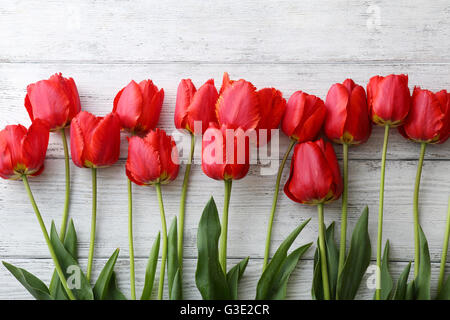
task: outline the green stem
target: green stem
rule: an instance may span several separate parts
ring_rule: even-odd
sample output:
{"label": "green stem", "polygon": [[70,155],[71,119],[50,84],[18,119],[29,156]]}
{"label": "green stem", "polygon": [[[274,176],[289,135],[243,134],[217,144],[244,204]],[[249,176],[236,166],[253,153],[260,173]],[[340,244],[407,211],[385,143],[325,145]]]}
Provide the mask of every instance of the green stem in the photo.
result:
{"label": "green stem", "polygon": [[330,300],[330,293],[328,273],[327,260],[326,250],[325,237],[324,213],[323,207],[323,203],[317,204],[318,210],[319,236],[319,248],[321,264],[322,282],[323,283],[324,297],[325,300]]}
{"label": "green stem", "polygon": [[380,184],[379,199],[378,225],[377,246],[377,274],[376,272],[377,277],[376,284],[377,282],[376,296],[376,300],[381,300],[381,279],[379,279],[381,272],[380,273],[381,268],[382,246],[382,238],[383,216],[384,194],[385,172],[385,165],[389,134],[389,125],[386,123],[385,128],[383,147],[382,155],[381,172]]}
{"label": "green stem", "polygon": [[450,235],[450,196],[449,198],[447,216],[446,230],[445,233],[443,247],[440,266],[440,271],[438,283],[438,292],[439,294],[441,290],[444,282],[445,272],[446,260],[447,258],[448,246]]}
{"label": "green stem", "polygon": [[61,133],[64,151],[65,159],[65,200],[64,205],[63,218],[61,226],[60,237],[62,242],[65,238],[67,226],[69,208],[70,194],[70,170],[69,153],[66,135],[65,132],[65,128],[61,128]]}
{"label": "green stem", "polygon": [[228,222],[228,216],[230,197],[231,196],[232,180],[224,180],[225,188],[224,205],[221,226],[220,248],[219,257],[219,262],[225,275],[227,272],[227,244]]}
{"label": "green stem", "polygon": [[88,281],[90,280],[92,271],[92,267],[94,252],[95,237],[96,229],[96,222],[97,200],[97,170],[96,168],[92,168],[92,207],[91,226],[90,241],[90,245],[88,259],[87,272],[86,276]]}
{"label": "green stem", "polygon": [[422,142],[421,147],[420,156],[418,164],[415,182],[414,196],[413,200],[414,230],[415,252],[414,276],[417,277],[419,270],[420,255],[419,232],[419,192],[421,176],[424,157],[426,147],[426,143]]}
{"label": "green stem", "polygon": [[275,188],[272,205],[270,217],[268,225],[266,241],[265,248],[265,252],[263,266],[263,273],[267,266],[269,258],[271,239],[272,230],[273,224],[277,203],[279,192],[279,187],[282,175],[283,170],[288,157],[292,149],[296,142],[296,140],[292,139],[286,152],[280,165],[277,176]]}
{"label": "green stem", "polygon": [[187,190],[190,172],[194,154],[195,142],[195,135],[191,133],[191,141],[190,156],[187,163],[183,182],[180,202],[180,206],[178,228],[179,229],[178,236],[178,262],[181,271],[183,264],[183,251],[184,229],[185,206]]}
{"label": "green stem", "polygon": [[342,271],[344,265],[346,254],[346,244],[347,222],[347,214],[348,192],[348,144],[344,143],[343,146],[343,177],[344,187],[342,197],[342,202],[341,225],[341,235],[340,242],[339,259],[338,276]]}
{"label": "green stem", "polygon": [[132,184],[130,180],[128,178],[128,204],[129,208],[128,213],[128,228],[129,244],[130,266],[130,286],[131,296],[132,300],[136,300],[135,279],[135,263],[134,256],[133,233],[133,224],[132,215],[133,211],[132,204]]}
{"label": "green stem", "polygon": [[165,275],[165,271],[167,255],[168,248],[167,243],[168,242],[167,237],[167,228],[165,215],[163,202],[160,183],[155,183],[160,210],[162,229],[163,243],[161,263],[160,276],[159,282],[158,297],[159,301],[163,299],[164,279]]}
{"label": "green stem", "polygon": [[69,288],[66,279],[56,255],[53,246],[51,242],[46,228],[41,215],[34,198],[29,185],[27,177],[25,174],[22,178],[29,198],[31,203],[34,210],[40,226],[46,242],[57,272],[61,282],[70,300],[76,300],[76,299],[72,292]]}

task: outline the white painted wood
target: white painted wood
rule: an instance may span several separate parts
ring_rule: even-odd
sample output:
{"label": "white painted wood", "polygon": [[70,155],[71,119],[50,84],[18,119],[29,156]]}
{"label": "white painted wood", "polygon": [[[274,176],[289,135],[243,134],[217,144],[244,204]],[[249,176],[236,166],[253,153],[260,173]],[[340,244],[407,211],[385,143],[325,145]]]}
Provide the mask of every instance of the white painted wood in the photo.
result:
{"label": "white painted wood", "polygon": [[396,1],[382,0],[361,2],[357,0],[343,1],[261,1],[257,0],[237,1],[197,1],[193,0],[147,1],[105,1],[83,0],[64,5],[57,1],[17,1],[4,1],[0,10],[0,26],[1,34],[0,50],[4,61],[53,61],[70,60],[95,61],[223,61],[257,63],[261,62],[336,61],[376,61],[380,60],[429,62],[434,61],[449,61],[448,53],[450,45],[446,39],[450,38],[448,2],[444,0],[434,1]]}
{"label": "white painted wood", "polygon": [[[225,1],[106,1],[82,0],[64,5],[58,1],[14,1],[2,1],[0,8],[0,127],[14,123],[30,124],[23,103],[26,85],[59,72],[76,79],[84,109],[102,116],[110,111],[115,94],[132,79],[139,80],[150,78],[167,93],[159,126],[172,133],[176,89],[181,78],[191,77],[197,86],[212,77],[220,85],[223,71],[228,71],[232,78],[246,78],[259,88],[273,86],[282,91],[287,98],[298,89],[325,98],[330,85],[350,77],[363,86],[375,74],[409,73],[410,87],[417,85],[433,90],[450,89],[449,31],[450,11],[448,1],[355,1],[263,1],[259,0]],[[240,289],[242,298],[253,298],[261,266],[268,214],[273,194],[275,175],[260,176],[260,166],[253,166],[248,177],[233,184],[230,213],[229,256],[232,264],[247,256],[252,258]],[[419,146],[407,141],[392,129],[388,152],[385,206],[384,239],[391,239],[392,270],[396,278],[407,262],[413,259],[412,196]],[[52,270],[51,260],[21,183],[1,180],[0,187],[0,259],[25,268],[48,281]],[[128,292],[128,260],[126,180],[123,167],[126,156],[126,143],[122,143],[121,161],[111,168],[99,170],[99,204],[95,275],[115,248],[122,248],[117,267],[121,289]],[[450,184],[450,142],[427,148],[420,196],[421,222],[429,241],[434,285],[438,271]],[[353,227],[362,208],[367,204],[370,210],[369,228],[375,257],[380,160],[383,131],[375,127],[372,136],[365,145],[350,149],[349,230]],[[200,298],[194,283],[197,223],[206,202],[212,194],[221,210],[223,201],[223,184],[205,177],[197,163],[193,168],[188,194],[185,239],[186,272],[185,277],[186,298]],[[62,147],[57,134],[52,134],[44,175],[31,180],[31,185],[47,225],[54,219],[59,227],[64,195],[64,168]],[[160,228],[159,213],[154,189],[134,186],[135,234],[138,288],[142,286],[146,258],[154,238]],[[273,236],[274,249],[297,224],[312,216],[312,220],[294,245],[315,241],[317,234],[316,209],[290,202],[281,191]],[[72,166],[72,191],[71,213],[79,233],[81,262],[86,264],[90,221],[90,171]],[[308,299],[310,295],[313,250],[311,248],[294,274],[288,291],[290,299]],[[0,299],[21,299],[31,297],[4,268],[0,265]],[[162,189],[169,222],[177,212],[184,165],[178,179]],[[326,222],[339,221],[340,200],[325,207]],[[369,299],[374,292],[364,287],[359,297]],[[288,144],[286,137],[281,137],[280,156]],[[283,177],[283,183],[288,175],[287,167]],[[340,148],[336,147],[337,155],[341,158]]]}
{"label": "white painted wood", "polygon": [[[287,291],[287,299],[311,299],[311,284],[313,263],[312,260],[302,260],[290,278]],[[254,299],[256,294],[256,287],[261,273],[262,259],[254,259],[249,261],[248,266],[240,283],[238,295],[239,299]],[[15,278],[4,268],[0,268],[0,277],[2,280],[2,290],[0,290],[0,299],[32,299],[32,296],[22,287],[17,282]],[[48,259],[25,260],[23,259],[8,260],[8,262],[16,266],[24,268],[31,272],[47,283],[49,283],[53,270],[52,260]],[[196,261],[192,259],[187,259],[184,268],[184,299],[201,299],[201,295],[195,286],[195,277]],[[121,291],[129,298],[129,261],[123,258],[119,258],[116,264],[116,269],[118,276],[118,285]],[[373,267],[369,267],[370,271],[364,277],[357,295],[357,299],[364,299],[371,300],[374,294],[373,283]],[[136,294],[139,299],[142,292],[144,281],[145,269],[147,260],[140,258],[135,260],[136,282]],[[392,276],[395,282],[405,267],[407,263],[403,262],[390,262],[390,268]],[[439,270],[439,264],[432,262],[432,295],[435,295]],[[94,261],[94,267],[93,280],[97,278],[99,271],[104,265],[107,259],[99,259]],[[152,299],[156,298],[157,285],[159,280],[159,271],[157,271],[155,281]],[[230,267],[241,261],[237,259],[229,259],[228,263]],[[167,298],[167,285],[165,291],[165,298]],[[85,260],[81,267],[85,269]],[[375,261],[372,261],[371,266],[375,266]]]}

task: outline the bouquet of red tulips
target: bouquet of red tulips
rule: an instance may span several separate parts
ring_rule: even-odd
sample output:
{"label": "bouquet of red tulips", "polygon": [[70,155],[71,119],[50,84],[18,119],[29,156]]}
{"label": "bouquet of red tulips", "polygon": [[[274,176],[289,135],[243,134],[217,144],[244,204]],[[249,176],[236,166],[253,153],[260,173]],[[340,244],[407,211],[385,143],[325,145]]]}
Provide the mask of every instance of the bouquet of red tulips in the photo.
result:
{"label": "bouquet of red tulips", "polygon": [[[22,180],[38,221],[55,267],[51,282],[47,285],[27,270],[2,262],[12,274],[37,300],[111,300],[128,299],[118,287],[114,269],[119,253],[115,249],[94,283],[92,279],[97,217],[97,171],[116,163],[120,157],[121,130],[127,131],[128,155],[124,171],[128,184],[128,218],[130,298],[137,299],[136,290],[133,237],[133,184],[154,187],[160,208],[161,229],[150,251],[141,300],[151,299],[160,255],[159,280],[156,298],[183,299],[183,259],[185,210],[190,175],[197,140],[201,142],[201,168],[208,177],[224,182],[223,214],[220,220],[214,198],[208,201],[199,221],[197,241],[198,257],[195,278],[196,285],[203,299],[238,299],[238,287],[250,258],[246,258],[230,268],[227,262],[227,251],[232,185],[247,176],[255,154],[262,153],[273,140],[278,140],[278,127],[291,139],[278,168],[272,205],[268,212],[267,234],[263,261],[254,299],[285,299],[290,276],[312,243],[289,250],[311,218],[299,214],[298,224],[271,256],[271,238],[283,172],[292,151],[289,176],[283,187],[285,195],[295,202],[318,207],[318,238],[314,256],[311,290],[312,300],[354,300],[371,260],[372,247],[368,231],[369,211],[364,207],[352,232],[348,247],[347,234],[349,173],[349,147],[360,145],[370,138],[373,123],[385,127],[382,154],[376,256],[376,300],[450,299],[450,277],[444,278],[450,230],[450,200],[436,297],[430,291],[431,265],[427,241],[419,221],[419,190],[426,145],[445,142],[450,137],[450,94],[443,90],[435,93],[415,86],[411,97],[407,75],[374,76],[370,80],[366,90],[351,79],[332,85],[324,101],[316,96],[298,90],[286,101],[280,91],[274,88],[258,89],[248,80],[231,80],[226,72],[219,91],[211,78],[197,89],[190,79],[182,79],[178,87],[174,119],[175,127],[189,135],[190,145],[180,196],[180,210],[168,229],[161,187],[177,178],[180,164],[177,146],[174,139],[163,130],[157,127],[164,99],[164,90],[157,87],[151,80],[132,81],[116,94],[112,112],[101,118],[82,110],[77,88],[73,79],[57,74],[28,86],[24,104],[32,122],[28,129],[21,125],[10,125],[0,131],[0,176],[5,179]],[[396,127],[406,139],[420,143],[421,147],[414,190],[412,194],[415,248],[413,276],[410,262],[395,283],[389,271],[389,241],[382,250],[385,167],[390,128]],[[64,205],[59,233],[53,221],[48,229],[32,193],[29,178],[40,174],[43,170],[50,133],[60,134],[64,148],[66,183]],[[70,186],[70,152],[73,163],[78,167],[91,169],[92,175],[92,205],[89,253],[86,272],[79,266],[75,225],[69,218]],[[325,225],[325,205],[342,197],[339,243],[335,240],[335,222]],[[332,142],[342,146],[342,175]],[[70,127],[70,149],[65,136]],[[168,292],[164,295],[166,277]]]}

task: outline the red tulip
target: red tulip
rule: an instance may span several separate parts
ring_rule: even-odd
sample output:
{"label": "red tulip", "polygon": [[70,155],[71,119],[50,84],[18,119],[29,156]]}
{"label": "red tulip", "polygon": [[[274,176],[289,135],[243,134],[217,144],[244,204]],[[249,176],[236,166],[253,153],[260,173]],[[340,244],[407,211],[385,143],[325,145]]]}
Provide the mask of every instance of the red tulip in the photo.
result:
{"label": "red tulip", "polygon": [[325,133],[329,139],[338,143],[355,144],[360,144],[367,141],[371,133],[371,122],[369,118],[365,91],[363,87],[354,83],[352,79],[346,79],[342,84],[338,83],[331,86],[326,98],[325,105],[327,109],[327,115],[325,119],[324,128]]}
{"label": "red tulip", "polygon": [[211,178],[218,180],[237,180],[242,178],[248,173],[249,167],[249,147],[248,138],[242,128],[235,129],[227,128],[224,124],[220,129],[215,123],[211,123],[203,136],[202,145],[202,169],[205,174]]}
{"label": "red tulip", "polygon": [[28,130],[22,125],[9,125],[0,131],[0,176],[5,179],[20,179],[24,175],[29,175],[36,176],[43,172],[44,166],[44,161],[48,145],[49,135],[49,128],[46,122],[36,119]]}
{"label": "red tulip", "polygon": [[410,92],[408,86],[408,76],[403,74],[399,75],[394,75],[392,74],[385,77],[379,76],[375,76],[371,78],[367,86],[367,99],[371,118],[373,122],[379,125],[383,125],[388,124],[392,127],[401,125],[404,121],[410,109],[411,101]]}
{"label": "red tulip", "polygon": [[42,80],[27,86],[27,94],[25,98],[25,106],[32,121],[39,119],[46,121],[50,127],[51,132],[68,126],[73,118],[80,112],[81,108],[78,92],[75,82],[72,78],[66,78],[62,77],[61,72],[53,75],[47,80]]}
{"label": "red tulip", "polygon": [[126,165],[126,172],[129,179],[139,185],[152,185],[158,183],[164,184],[173,180],[177,177],[179,168],[178,155],[176,145],[172,137],[166,134],[165,131],[158,129],[150,131],[144,138],[136,136],[129,138],[128,158]]}
{"label": "red tulip", "polygon": [[110,166],[119,160],[120,150],[120,121],[118,116],[112,112],[105,117],[96,117],[87,111],[82,111],[73,119],[71,127],[71,152],[73,162],[79,167],[97,168]]}
{"label": "red tulip", "polygon": [[307,142],[296,145],[291,165],[290,176],[284,187],[285,194],[294,201],[306,204],[312,204],[325,203],[339,198],[343,189],[343,184],[337,159],[331,143],[320,140],[313,142]]}
{"label": "red tulip", "polygon": [[436,143],[443,143],[449,138],[450,132],[450,94],[445,89],[435,93],[428,90],[421,89],[420,87],[415,87],[412,96],[412,106],[403,126],[399,127],[399,132],[407,138],[417,142]]}
{"label": "red tulip", "polygon": [[177,96],[174,119],[176,128],[189,130],[190,132],[194,133],[194,121],[200,121],[202,125],[202,129],[201,133],[205,132],[210,122],[217,122],[215,107],[218,97],[218,93],[214,84],[214,80],[210,79],[197,90],[191,80],[192,79],[182,79],[178,87]]}
{"label": "red tulip", "polygon": [[228,73],[224,73],[220,96],[217,105],[217,109],[219,125],[225,125],[229,128],[241,128],[245,130],[255,129],[258,136],[258,146],[259,144],[259,137],[261,128],[267,130],[267,142],[270,141],[270,130],[278,128],[286,108],[286,101],[282,96],[280,91],[273,88],[266,88],[256,91],[256,88],[251,83],[241,79],[236,81],[229,79]]}
{"label": "red tulip", "polygon": [[114,100],[114,105],[113,112],[119,115],[122,128],[134,133],[140,134],[144,134],[155,128],[159,120],[161,110],[164,98],[164,90],[162,89],[158,91],[158,87],[150,80],[142,80],[139,84],[132,80],[126,87],[119,91]]}
{"label": "red tulip", "polygon": [[288,136],[301,142],[309,141],[315,138],[320,131],[326,115],[326,109],[323,101],[319,98],[313,95],[310,95],[301,91],[296,91],[290,98],[287,103],[286,111],[282,121],[282,131]]}

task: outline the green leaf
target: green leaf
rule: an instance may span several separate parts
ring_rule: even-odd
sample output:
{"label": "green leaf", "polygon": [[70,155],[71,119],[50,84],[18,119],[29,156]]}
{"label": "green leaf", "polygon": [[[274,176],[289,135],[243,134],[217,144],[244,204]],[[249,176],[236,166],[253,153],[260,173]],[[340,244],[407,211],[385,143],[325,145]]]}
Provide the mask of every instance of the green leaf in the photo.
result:
{"label": "green leaf", "polygon": [[260,279],[258,283],[257,288],[256,299],[261,300],[268,299],[269,296],[273,296],[272,291],[275,285],[274,281],[275,282],[280,271],[287,257],[287,253],[292,244],[302,230],[310,220],[310,218],[293,230],[291,233],[283,242],[279,247],[270,262],[267,266]]}
{"label": "green leaf", "polygon": [[[68,229],[64,241],[64,246],[66,249],[72,256],[76,261],[78,260],[77,247],[77,237],[72,218],[69,222]],[[57,300],[69,300],[69,299],[56,271],[55,269],[49,287],[52,296]]]}
{"label": "green leaf", "polygon": [[395,293],[393,297],[393,300],[405,300],[407,295],[407,283],[410,271],[411,266],[411,262],[410,261],[401,274],[397,282]]}
{"label": "green leaf", "polygon": [[8,263],[3,261],[3,264],[11,273],[25,288],[32,296],[38,300],[53,300],[53,298],[50,294],[50,292],[46,285],[38,278],[24,269],[16,267]]}
{"label": "green leaf", "polygon": [[309,248],[311,247],[312,243],[309,243],[305,245],[298,248],[288,255],[276,277],[272,287],[269,293],[269,296],[265,299],[274,300],[283,300],[286,298],[287,290],[287,285],[292,272],[294,271],[300,259]]}
{"label": "green leaf", "polygon": [[381,300],[390,300],[392,296],[393,292],[393,285],[394,287],[392,276],[390,275],[389,266],[389,260],[390,244],[388,239],[386,243],[383,255],[383,260],[382,260],[380,273],[381,279]]}
{"label": "green leaf", "polygon": [[[50,239],[56,254],[57,258],[66,277],[69,287],[72,287],[72,291],[77,300],[93,300],[94,298],[91,286],[90,286],[89,282],[79,266],[77,262],[74,258],[64,246],[59,238],[53,220],[52,222],[50,235]],[[75,282],[71,286],[71,281]]]}
{"label": "green leaf", "polygon": [[237,264],[231,269],[228,271],[227,276],[227,282],[230,290],[231,296],[231,297],[234,301],[238,299],[238,284],[247,266],[249,260],[249,256]]}
{"label": "green leaf", "polygon": [[450,276],[449,276],[444,283],[436,299],[439,300],[450,300]]}
{"label": "green leaf", "polygon": [[148,300],[150,299],[154,283],[155,276],[158,260],[159,251],[160,245],[160,231],[158,234],[151,249],[146,269],[144,285],[143,291],[141,296],[141,300]]}
{"label": "green leaf", "polygon": [[[329,281],[331,298],[332,300],[335,299],[335,296],[337,284],[338,269],[339,257],[339,252],[335,241],[334,232],[335,223],[333,221],[329,226],[326,231],[325,243],[327,254],[327,260]],[[312,298],[316,300],[324,300],[323,291],[323,287],[321,271],[321,264],[319,252],[319,245],[317,245],[314,258],[313,284],[311,290]]]}
{"label": "green leaf", "polygon": [[175,274],[173,282],[172,289],[170,296],[169,295],[170,300],[182,300],[182,283],[181,270],[182,269],[178,268]]}
{"label": "green leaf", "polygon": [[222,300],[231,299],[230,293],[226,277],[219,263],[218,244],[221,231],[221,227],[216,205],[212,196],[206,206],[202,214],[199,224],[197,237],[198,257],[196,273],[196,285],[204,300]]}
{"label": "green leaf", "polygon": [[118,257],[119,253],[119,249],[116,249],[112,255],[108,260],[102,270],[97,280],[93,289],[95,300],[105,300],[106,295],[108,291],[107,290],[110,286],[110,282],[114,271],[114,267]]}
{"label": "green leaf", "polygon": [[[172,295],[172,287],[174,283],[174,279],[176,274],[179,270],[178,256],[177,243],[178,236],[177,235],[177,219],[175,216],[170,227],[168,235],[168,247],[167,268],[167,272],[169,293],[169,297],[174,297],[174,301],[182,298],[180,297],[176,297]],[[181,281],[181,269],[179,276]],[[180,281],[177,285],[181,285]],[[178,291],[181,293],[181,290]]]}
{"label": "green leaf", "polygon": [[125,296],[118,288],[116,277],[116,273],[114,272],[113,271],[109,282],[105,291],[104,299],[102,300],[127,300]]}
{"label": "green leaf", "polygon": [[415,284],[413,279],[410,283],[408,283],[405,296],[405,300],[413,300],[416,298],[414,297],[415,291]]}
{"label": "green leaf", "polygon": [[341,300],[353,300],[355,297],[359,288],[363,277],[370,263],[371,253],[371,247],[370,238],[368,232],[368,208],[366,205],[353,231],[350,248],[343,267],[341,274],[339,275],[337,288],[338,292],[337,296]]}
{"label": "green leaf", "polygon": [[431,265],[428,245],[427,240],[423,231],[421,227],[419,227],[419,234],[420,252],[419,269],[418,274],[415,280],[415,296],[416,300],[430,300],[431,298],[430,288],[431,270]]}

